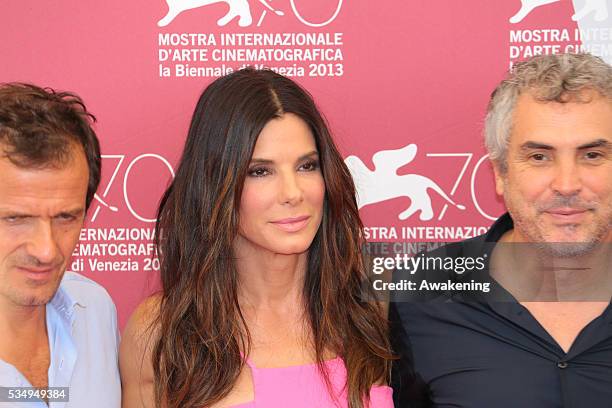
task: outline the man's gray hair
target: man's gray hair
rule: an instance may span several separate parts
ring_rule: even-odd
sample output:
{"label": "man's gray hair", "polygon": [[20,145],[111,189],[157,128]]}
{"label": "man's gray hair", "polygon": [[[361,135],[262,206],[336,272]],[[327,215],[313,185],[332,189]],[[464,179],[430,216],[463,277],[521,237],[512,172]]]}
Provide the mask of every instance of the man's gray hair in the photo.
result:
{"label": "man's gray hair", "polygon": [[507,78],[501,82],[492,94],[488,107],[485,122],[485,143],[490,159],[497,163],[503,171],[506,167],[506,151],[513,123],[512,118],[518,96],[527,92],[537,100],[543,102],[582,102],[581,95],[583,90],[593,90],[612,100],[612,67],[599,58],[586,53],[574,54],[542,55],[514,65]]}

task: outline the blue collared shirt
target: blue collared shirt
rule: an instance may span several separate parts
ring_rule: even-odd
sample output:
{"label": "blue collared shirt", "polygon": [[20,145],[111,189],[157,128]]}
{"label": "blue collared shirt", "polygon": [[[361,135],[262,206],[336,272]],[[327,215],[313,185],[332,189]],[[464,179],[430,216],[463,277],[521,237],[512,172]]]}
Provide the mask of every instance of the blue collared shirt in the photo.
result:
{"label": "blue collared shirt", "polygon": [[[19,402],[14,403],[0,402],[0,408],[119,408],[121,403],[121,388],[118,367],[118,355],[119,333],[117,327],[116,309],[108,293],[97,283],[76,273],[67,272],[63,278],[59,288],[52,300],[46,305],[46,320],[50,351],[50,363],[48,371],[48,379],[49,387],[69,387],[69,402],[51,402],[49,406],[41,401],[29,403]],[[27,379],[13,366],[0,359],[0,387],[32,387]]]}

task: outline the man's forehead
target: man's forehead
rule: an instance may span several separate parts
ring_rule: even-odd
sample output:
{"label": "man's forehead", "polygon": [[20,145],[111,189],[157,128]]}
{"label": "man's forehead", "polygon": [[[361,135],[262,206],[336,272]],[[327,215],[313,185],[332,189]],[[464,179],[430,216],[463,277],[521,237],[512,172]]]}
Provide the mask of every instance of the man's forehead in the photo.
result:
{"label": "man's forehead", "polygon": [[39,208],[43,206],[54,207],[72,207],[82,205],[81,201],[84,203],[88,185],[88,170],[86,164],[80,163],[77,158],[71,163],[59,168],[23,168],[15,165],[5,157],[0,159],[0,202],[0,207],[5,207],[30,209]]}
{"label": "man's forehead", "polygon": [[510,140],[510,144],[523,145],[526,141],[537,143],[556,145],[577,148],[584,145],[603,141],[612,144],[612,101],[594,92],[589,98],[574,102],[543,102],[538,100],[530,94],[522,94],[517,101],[513,117],[513,123]]}

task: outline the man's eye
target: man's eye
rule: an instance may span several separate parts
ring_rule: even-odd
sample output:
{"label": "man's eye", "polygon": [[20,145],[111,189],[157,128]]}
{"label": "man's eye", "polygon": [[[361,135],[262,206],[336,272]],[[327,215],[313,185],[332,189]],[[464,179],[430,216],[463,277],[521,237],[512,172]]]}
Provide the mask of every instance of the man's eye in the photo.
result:
{"label": "man's eye", "polygon": [[4,222],[11,224],[15,224],[21,222],[27,218],[27,216],[15,215],[9,215],[2,218]]}
{"label": "man's eye", "polygon": [[248,175],[252,177],[263,177],[269,174],[270,174],[270,172],[267,168],[263,167],[258,167],[256,168],[251,169],[248,171]]}
{"label": "man's eye", "polygon": [[585,154],[585,158],[589,160],[596,160],[604,157],[602,153],[600,152],[595,151],[591,151],[586,153]]}
{"label": "man's eye", "polygon": [[56,217],[56,218],[61,221],[65,221],[68,222],[73,221],[77,218],[73,215],[69,214],[61,214]]}
{"label": "man's eye", "polygon": [[531,160],[539,162],[547,160],[548,158],[545,154],[541,153],[534,153],[536,154],[532,154],[530,157]]}

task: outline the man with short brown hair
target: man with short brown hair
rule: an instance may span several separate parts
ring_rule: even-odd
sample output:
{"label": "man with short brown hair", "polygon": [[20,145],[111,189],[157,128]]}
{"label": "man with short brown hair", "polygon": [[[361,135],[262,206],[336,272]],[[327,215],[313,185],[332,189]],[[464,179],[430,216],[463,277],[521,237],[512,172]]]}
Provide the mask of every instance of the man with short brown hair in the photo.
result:
{"label": "man with short brown hair", "polygon": [[33,401],[34,406],[46,407],[45,401],[55,407],[120,407],[120,384],[117,365],[117,350],[118,336],[115,307],[107,292],[94,282],[75,273],[66,273],[72,253],[78,241],[87,210],[92,201],[100,179],[100,152],[98,140],[91,126],[94,119],[78,96],[24,84],[6,84],[0,86],[0,333],[0,406],[23,406],[22,402]]}

